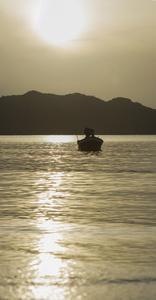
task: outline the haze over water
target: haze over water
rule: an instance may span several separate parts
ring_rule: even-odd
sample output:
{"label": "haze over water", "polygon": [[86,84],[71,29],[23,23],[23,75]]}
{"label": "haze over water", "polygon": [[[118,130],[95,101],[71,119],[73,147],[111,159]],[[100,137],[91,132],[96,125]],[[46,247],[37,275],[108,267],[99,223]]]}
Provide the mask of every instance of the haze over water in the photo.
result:
{"label": "haze over water", "polygon": [[77,150],[76,137],[72,136],[0,136],[0,251],[1,255],[0,262],[1,267],[0,278],[0,300],[7,300],[64,300],[83,299],[92,300],[96,299],[119,300],[125,299],[130,300],[156,299],[156,190],[155,186],[156,178],[156,136],[103,136],[104,142],[101,153],[84,153]]}

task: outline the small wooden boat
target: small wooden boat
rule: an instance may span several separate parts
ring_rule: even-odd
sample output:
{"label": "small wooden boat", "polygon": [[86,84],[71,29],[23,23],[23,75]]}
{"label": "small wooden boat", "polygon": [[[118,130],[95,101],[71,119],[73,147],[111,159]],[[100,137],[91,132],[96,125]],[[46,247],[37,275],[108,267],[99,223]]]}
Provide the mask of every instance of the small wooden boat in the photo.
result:
{"label": "small wooden boat", "polygon": [[101,146],[103,142],[103,140],[99,138],[94,136],[94,130],[89,128],[85,128],[84,132],[86,135],[87,136],[83,139],[77,141],[78,147],[79,150],[84,151],[99,151],[101,150]]}

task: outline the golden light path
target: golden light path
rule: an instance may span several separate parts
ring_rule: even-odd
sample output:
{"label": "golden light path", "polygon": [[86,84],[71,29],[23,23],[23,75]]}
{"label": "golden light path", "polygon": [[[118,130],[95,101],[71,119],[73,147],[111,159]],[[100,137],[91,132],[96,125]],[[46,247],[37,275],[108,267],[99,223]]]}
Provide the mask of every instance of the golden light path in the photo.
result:
{"label": "golden light path", "polygon": [[[39,221],[38,226],[41,229],[45,232],[40,239],[38,243],[37,250],[38,248],[39,253],[35,260],[31,264],[31,269],[34,269],[37,285],[31,285],[31,292],[34,298],[39,300],[44,298],[45,299],[49,299],[53,294],[53,299],[57,299],[62,295],[62,298],[59,299],[64,299],[64,287],[59,285],[60,278],[62,278],[62,284],[67,280],[68,282],[68,269],[67,262],[63,261],[61,257],[57,257],[57,253],[62,255],[64,251],[63,247],[59,245],[59,241],[63,238],[59,230],[59,224],[56,224],[43,218],[43,219]],[[62,276],[63,274],[63,279]]]}
{"label": "golden light path", "polygon": [[59,202],[57,199],[62,199],[64,194],[61,188],[62,182],[64,179],[64,174],[60,172],[55,172],[52,174],[48,173],[44,176],[40,177],[36,184],[37,189],[40,189],[40,193],[38,195],[38,203],[41,210],[37,220],[36,227],[41,230],[42,234],[38,236],[36,244],[36,250],[38,253],[33,261],[31,262],[30,267],[35,273],[36,281],[36,285],[32,285],[30,289],[34,299],[40,300],[44,298],[49,299],[60,299],[64,299],[65,291],[65,287],[64,283],[67,281],[68,283],[68,262],[62,259],[65,250],[61,243],[65,238],[62,234],[62,228],[63,224],[60,222],[55,220],[55,216],[53,216],[52,211],[49,219],[48,215],[48,211],[53,210],[53,212],[58,212]]}
{"label": "golden light path", "polygon": [[[69,208],[68,206],[71,193],[69,182],[71,182],[71,178],[72,174],[52,168],[49,170],[44,170],[38,173],[34,181],[34,190],[36,191],[35,196],[31,199],[36,207],[36,213],[35,225],[37,232],[33,241],[34,249],[33,255],[29,264],[30,272],[34,276],[35,280],[30,284],[29,291],[32,298],[37,300],[48,299],[58,300],[70,299],[71,283],[73,276],[73,265],[76,266],[76,262],[72,257],[72,247],[67,253],[67,243],[71,226],[65,218],[65,216]],[[44,136],[36,137],[36,141],[40,140],[41,144],[43,140],[49,144],[54,144],[58,149],[62,142],[68,144],[77,138],[75,136],[55,135],[57,136],[50,135],[52,136]],[[55,148],[56,154],[53,153],[53,160],[60,162],[60,151],[57,152]],[[74,286],[72,286],[72,292],[77,293]],[[69,253],[71,253],[71,258],[69,254]]]}
{"label": "golden light path", "polygon": [[43,136],[43,140],[46,142],[55,143],[62,143],[75,142],[76,138],[76,136],[68,135],[45,135],[47,136]]}
{"label": "golden light path", "polygon": [[61,45],[81,37],[81,35],[85,29],[87,21],[86,11],[82,0],[76,1],[78,0],[42,0],[42,3],[40,7],[40,11],[38,20],[37,25],[37,31],[39,35],[44,40],[49,43],[57,45]]}

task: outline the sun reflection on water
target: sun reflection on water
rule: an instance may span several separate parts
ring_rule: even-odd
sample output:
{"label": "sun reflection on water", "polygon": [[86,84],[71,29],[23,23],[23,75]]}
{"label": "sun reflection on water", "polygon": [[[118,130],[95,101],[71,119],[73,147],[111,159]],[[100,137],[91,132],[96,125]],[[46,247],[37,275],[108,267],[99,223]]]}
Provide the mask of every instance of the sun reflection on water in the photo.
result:
{"label": "sun reflection on water", "polygon": [[64,174],[61,172],[57,172],[53,173],[47,173],[45,177],[40,177],[36,185],[40,191],[40,192],[38,195],[38,199],[39,203],[52,205],[53,203],[54,198],[64,196],[61,186],[61,185],[63,181]]}
{"label": "sun reflection on water", "polygon": [[62,224],[58,222],[54,222],[51,220],[46,220],[46,218],[39,218],[38,221],[37,226],[41,231],[42,233],[36,247],[38,254],[31,263],[31,269],[34,270],[36,278],[36,284],[31,286],[31,292],[36,299],[64,299],[64,295],[65,291],[64,292],[65,281],[68,281],[68,270],[67,261],[63,259],[63,253],[65,252],[65,248],[59,244],[63,238],[61,232]]}
{"label": "sun reflection on water", "polygon": [[[61,269],[64,265],[61,259],[60,259],[54,256],[60,252],[62,253],[64,249],[58,243],[61,238],[61,236],[59,233],[53,232],[44,235],[40,242],[39,249],[40,254],[39,255],[39,264],[38,269],[40,277],[41,276],[53,276],[58,277],[60,273]],[[45,227],[47,228],[48,226],[46,220],[45,223]],[[52,226],[52,224],[50,224],[50,229]],[[55,227],[55,229],[53,228],[55,231],[56,229]]]}
{"label": "sun reflection on water", "polygon": [[76,139],[76,137],[71,135],[46,135],[48,136],[44,136],[43,138],[45,142],[56,143],[65,143],[74,142]]}
{"label": "sun reflection on water", "polygon": [[34,256],[34,259],[31,263],[31,269],[35,274],[37,284],[31,286],[31,293],[35,299],[65,299],[65,292],[67,295],[68,291],[65,291],[66,284],[65,283],[69,281],[69,273],[68,260],[64,259],[64,254],[66,250],[63,245],[65,237],[63,233],[63,224],[57,220],[57,215],[60,211],[60,207],[65,196],[64,188],[66,177],[64,172],[45,172],[38,176],[38,180],[36,181],[37,199],[37,212],[36,214],[37,218],[36,222],[36,226],[39,230],[42,233],[38,235],[35,248],[37,255]]}

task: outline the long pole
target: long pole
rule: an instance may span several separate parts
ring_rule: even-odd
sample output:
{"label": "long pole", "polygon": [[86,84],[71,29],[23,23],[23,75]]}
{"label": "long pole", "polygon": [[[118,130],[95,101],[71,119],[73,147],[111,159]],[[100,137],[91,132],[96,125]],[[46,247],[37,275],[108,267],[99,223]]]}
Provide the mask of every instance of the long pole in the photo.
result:
{"label": "long pole", "polygon": [[78,142],[78,136],[75,128],[75,132],[77,139]]}

